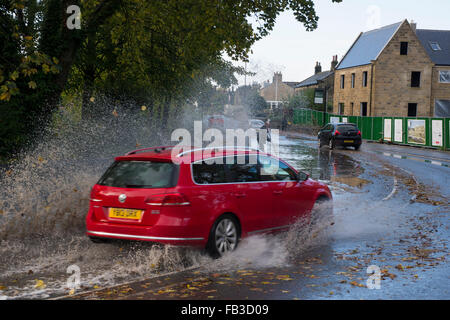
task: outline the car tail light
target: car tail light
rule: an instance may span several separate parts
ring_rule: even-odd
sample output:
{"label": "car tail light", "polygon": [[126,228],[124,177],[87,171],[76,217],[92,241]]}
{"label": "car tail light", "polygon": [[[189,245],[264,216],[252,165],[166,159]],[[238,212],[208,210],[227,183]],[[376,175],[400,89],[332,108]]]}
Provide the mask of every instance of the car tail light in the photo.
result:
{"label": "car tail light", "polygon": [[357,135],[361,136],[361,131],[358,131]]}
{"label": "car tail light", "polygon": [[335,136],[341,135],[340,134],[340,133],[337,129],[335,132]]}
{"label": "car tail light", "polygon": [[94,202],[100,202],[103,200],[98,197],[98,190],[96,186],[94,186],[91,192],[90,196],[90,200]]}
{"label": "car tail light", "polygon": [[168,193],[170,194],[165,194],[155,195],[150,197],[146,200],[146,204],[152,206],[186,206],[190,205],[190,203],[187,198],[183,195],[179,193]]}

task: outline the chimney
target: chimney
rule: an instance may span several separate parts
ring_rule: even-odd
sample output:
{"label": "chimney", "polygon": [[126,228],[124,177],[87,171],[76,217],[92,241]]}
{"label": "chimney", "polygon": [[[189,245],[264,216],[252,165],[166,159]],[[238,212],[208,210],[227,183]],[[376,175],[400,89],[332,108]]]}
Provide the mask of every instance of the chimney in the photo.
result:
{"label": "chimney", "polygon": [[282,82],[282,73],[280,72],[275,72],[273,78],[273,83],[277,83],[278,81],[278,83]]}
{"label": "chimney", "polygon": [[332,57],[334,58],[333,59],[331,63],[331,69],[329,70],[334,71],[335,71],[336,67],[338,64],[338,56],[336,55]]}
{"label": "chimney", "polygon": [[412,20],[410,24],[412,29],[414,33],[418,33],[416,32],[417,30],[417,23]]}
{"label": "chimney", "polygon": [[316,62],[315,70],[315,74],[317,74],[322,72],[322,68],[319,62]]}

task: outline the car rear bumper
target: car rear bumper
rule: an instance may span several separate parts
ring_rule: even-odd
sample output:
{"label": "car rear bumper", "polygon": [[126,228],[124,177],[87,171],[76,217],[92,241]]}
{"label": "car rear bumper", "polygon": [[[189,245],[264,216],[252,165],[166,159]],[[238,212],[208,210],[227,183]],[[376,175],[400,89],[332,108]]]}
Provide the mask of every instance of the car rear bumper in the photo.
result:
{"label": "car rear bumper", "polygon": [[113,238],[121,239],[149,241],[160,242],[175,244],[191,244],[194,242],[202,241],[205,239],[201,237],[199,238],[186,238],[164,237],[148,236],[132,234],[115,233],[111,233],[98,231],[93,231],[87,230],[86,234],[90,236],[96,237]]}
{"label": "car rear bumper", "polygon": [[203,232],[204,227],[191,220],[192,221],[186,222],[190,219],[181,219],[185,222],[180,224],[180,220],[174,219],[159,219],[158,223],[152,226],[135,225],[97,221],[91,210],[86,219],[86,235],[92,237],[101,238],[118,239],[154,242],[173,245],[186,246],[205,247],[207,240],[207,231]]}
{"label": "car rear bumper", "polygon": [[338,146],[358,146],[362,144],[362,140],[359,136],[359,138],[351,137],[342,137],[338,138],[335,138],[335,145]]}

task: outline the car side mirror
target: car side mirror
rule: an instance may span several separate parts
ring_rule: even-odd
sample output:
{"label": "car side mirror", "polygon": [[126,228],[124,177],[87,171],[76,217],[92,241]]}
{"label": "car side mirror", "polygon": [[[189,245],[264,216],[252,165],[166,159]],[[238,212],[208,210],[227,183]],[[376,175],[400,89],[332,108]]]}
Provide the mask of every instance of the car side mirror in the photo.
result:
{"label": "car side mirror", "polygon": [[297,177],[299,182],[301,182],[305,181],[309,179],[310,175],[303,172],[298,172]]}

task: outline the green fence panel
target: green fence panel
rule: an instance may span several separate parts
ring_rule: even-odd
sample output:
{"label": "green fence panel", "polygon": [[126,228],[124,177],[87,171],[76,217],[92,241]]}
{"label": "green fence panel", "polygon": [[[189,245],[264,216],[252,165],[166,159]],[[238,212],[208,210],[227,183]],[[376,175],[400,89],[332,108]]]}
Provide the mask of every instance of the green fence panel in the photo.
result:
{"label": "green fence panel", "polygon": [[361,125],[359,127],[362,133],[362,137],[363,139],[372,140],[372,130],[372,119],[369,117],[362,117],[361,121]]}
{"label": "green fence panel", "polygon": [[376,140],[377,141],[383,138],[383,118],[381,117],[373,117],[372,130],[372,140]]}
{"label": "green fence panel", "polygon": [[[348,123],[353,123],[357,125],[361,131],[363,139],[377,141],[381,139],[395,143],[406,144],[417,146],[426,146],[430,147],[441,148],[433,139],[433,130],[432,126],[433,120],[442,120],[442,148],[446,149],[450,149],[450,118],[423,118],[387,117],[371,117],[349,116],[342,116],[309,109],[299,109],[294,111],[294,123],[298,124],[313,125],[322,127],[331,122],[331,118],[338,118],[341,123],[346,118]],[[385,137],[385,120],[390,120],[391,127],[390,138]]]}

